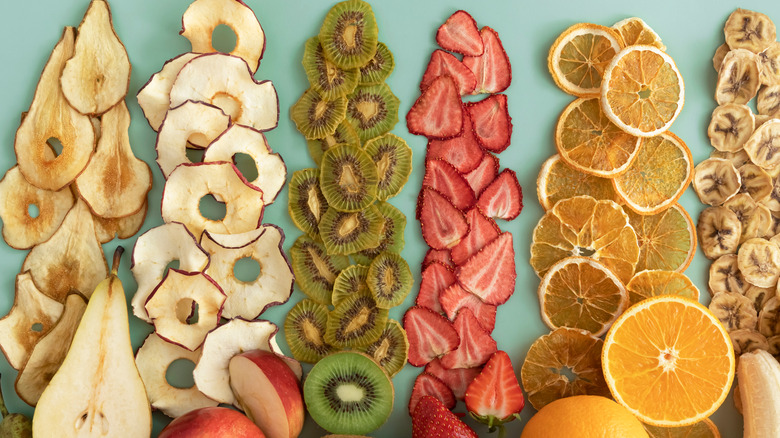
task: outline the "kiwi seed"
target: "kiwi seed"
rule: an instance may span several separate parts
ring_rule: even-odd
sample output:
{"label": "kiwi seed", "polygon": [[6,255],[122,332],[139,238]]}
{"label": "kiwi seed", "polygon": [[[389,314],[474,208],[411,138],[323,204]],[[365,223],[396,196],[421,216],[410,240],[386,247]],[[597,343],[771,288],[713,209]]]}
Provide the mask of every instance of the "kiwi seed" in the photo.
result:
{"label": "kiwi seed", "polygon": [[340,272],[335,281],[332,296],[332,302],[334,306],[338,305],[343,299],[355,293],[369,292],[366,282],[366,278],[368,271],[368,266],[356,264],[348,267]]}
{"label": "kiwi seed", "polygon": [[319,39],[326,57],[337,66],[343,69],[351,69],[363,66],[374,56],[378,40],[378,27],[370,4],[361,0],[348,0],[335,4],[327,14],[320,29]]}
{"label": "kiwi seed", "polygon": [[370,140],[364,145],[364,149],[377,165],[378,179],[378,185],[377,198],[383,201],[398,194],[407,182],[412,170],[412,150],[403,139],[391,133],[388,133]]}
{"label": "kiwi seed", "polygon": [[304,299],[296,304],[288,313],[284,323],[285,338],[295,359],[304,362],[315,363],[335,350],[323,340],[327,324],[328,310],[326,306],[309,299]]}
{"label": "kiwi seed", "polygon": [[359,81],[360,85],[372,85],[384,82],[392,72],[395,66],[394,59],[392,53],[384,43],[379,42],[374,57],[365,65],[359,68],[360,76]]}
{"label": "kiwi seed", "polygon": [[398,321],[389,319],[379,339],[365,347],[364,352],[373,358],[384,370],[391,377],[397,374],[407,362],[409,345],[406,333]]}
{"label": "kiwi seed", "polygon": [[389,252],[385,252],[380,254],[374,259],[369,267],[367,278],[367,284],[373,295],[376,301],[376,305],[381,308],[388,309],[401,304],[410,292],[413,280],[410,268],[407,263],[400,255]]}
{"label": "kiwi seed", "polygon": [[384,218],[376,207],[372,205],[364,209],[354,212],[341,212],[331,207],[324,214],[319,226],[320,234],[328,254],[336,254],[347,255],[370,248],[378,246],[381,238],[380,231],[384,223]]}
{"label": "kiwi seed", "polygon": [[360,71],[356,69],[343,70],[325,58],[318,37],[313,37],[306,41],[302,62],[308,79],[313,89],[317,90],[324,98],[328,100],[344,96],[352,92],[357,85],[360,78]]}
{"label": "kiwi seed", "polygon": [[341,271],[350,265],[348,256],[329,255],[322,243],[315,241],[306,235],[302,235],[295,242],[290,250],[293,272],[297,283],[303,292],[316,302],[327,305],[331,305],[331,295],[335,279]]}
{"label": "kiwi seed", "polygon": [[388,251],[400,254],[405,245],[404,234],[406,223],[406,216],[399,210],[388,202],[377,202],[375,205],[384,219],[384,223],[380,231],[381,236],[379,245],[375,247],[360,251],[352,255],[356,262],[368,266],[375,257],[383,252]]}
{"label": "kiwi seed", "polygon": [[388,310],[378,308],[372,295],[365,292],[350,295],[339,302],[329,314],[325,337],[326,342],[338,348],[352,348],[364,346],[378,339],[382,332],[387,321]]}
{"label": "kiwi seed", "polygon": [[333,134],[338,124],[344,120],[347,102],[343,96],[332,100],[327,100],[319,93],[315,90],[310,88],[306,90],[296,103],[291,108],[291,117],[295,123],[298,130],[303,134],[306,139],[313,139],[322,138]]}
{"label": "kiwi seed", "polygon": [[319,238],[319,231],[318,227],[321,219],[328,207],[327,202],[322,193],[319,187],[319,177],[320,173],[319,169],[313,168],[309,168],[296,171],[293,174],[289,186],[288,211],[293,222],[300,230],[306,233],[313,238]]}
{"label": "kiwi seed", "polygon": [[381,135],[391,130],[398,121],[398,114],[399,100],[385,83],[374,85],[358,86],[352,93],[347,96],[348,101],[346,114],[346,118],[355,128],[362,142]]}
{"label": "kiwi seed", "polygon": [[366,152],[356,146],[341,145],[328,149],[322,157],[320,180],[320,187],[329,205],[339,211],[354,212],[365,208],[375,201],[378,181],[377,167]]}

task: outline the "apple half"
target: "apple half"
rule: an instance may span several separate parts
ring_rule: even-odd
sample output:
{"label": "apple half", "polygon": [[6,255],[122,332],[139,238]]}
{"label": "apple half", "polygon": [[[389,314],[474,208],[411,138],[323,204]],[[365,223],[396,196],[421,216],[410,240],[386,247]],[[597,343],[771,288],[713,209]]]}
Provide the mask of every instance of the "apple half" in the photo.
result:
{"label": "apple half", "polygon": [[152,75],[149,80],[139,91],[137,95],[137,101],[150,125],[154,131],[158,131],[169,108],[170,104],[170,91],[174,80],[183,66],[190,60],[198,55],[198,53],[187,52],[169,60],[165,63],[160,71]]}

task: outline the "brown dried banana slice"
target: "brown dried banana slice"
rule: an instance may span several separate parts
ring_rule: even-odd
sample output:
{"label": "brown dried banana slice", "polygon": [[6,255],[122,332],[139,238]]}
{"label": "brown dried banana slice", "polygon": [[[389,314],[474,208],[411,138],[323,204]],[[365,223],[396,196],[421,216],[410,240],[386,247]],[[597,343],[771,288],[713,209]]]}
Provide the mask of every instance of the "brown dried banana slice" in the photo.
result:
{"label": "brown dried banana slice", "polygon": [[716,72],[719,72],[723,60],[726,55],[730,50],[728,44],[724,43],[717,48],[714,55],[712,60],[713,66]]}
{"label": "brown dried banana slice", "polygon": [[729,254],[718,257],[710,266],[708,283],[710,294],[712,295],[723,292],[729,292],[743,294],[751,287],[744,279],[739,269],[736,254]]}
{"label": "brown dried banana slice", "polygon": [[722,292],[713,296],[709,305],[709,309],[729,333],[741,329],[756,329],[758,322],[758,316],[752,302],[744,296],[736,293],[726,292]]}
{"label": "brown dried banana slice", "polygon": [[716,207],[709,207],[700,214],[697,226],[697,230],[699,237],[700,246],[706,257],[710,259],[715,259],[723,255],[737,253],[741,231],[741,224],[735,213],[726,207],[722,206]]}
{"label": "brown dried banana slice", "polygon": [[738,251],[738,266],[746,281],[751,284],[761,287],[775,287],[780,277],[780,247],[766,239],[762,238],[753,238],[744,242],[740,247]]}
{"label": "brown dried banana slice", "polygon": [[770,119],[775,118],[780,118],[780,84],[765,86],[760,89],[757,96],[757,100],[756,104],[757,110],[761,115],[766,116]]}
{"label": "brown dried banana slice", "polygon": [[775,41],[768,46],[765,50],[758,54],[758,59],[760,70],[760,74],[759,76],[761,84],[766,85],[776,85],[780,84],[780,42]]}
{"label": "brown dried banana slice", "polygon": [[758,329],[760,333],[769,338],[780,335],[780,300],[775,296],[766,302],[758,315]]}
{"label": "brown dried banana slice", "polygon": [[711,121],[708,128],[708,134],[712,146],[719,151],[731,152],[735,152],[741,149],[755,129],[755,118],[749,106],[733,103],[717,106],[712,114]]}
{"label": "brown dried banana slice", "polygon": [[744,49],[736,49],[729,52],[725,57],[719,71],[716,89],[715,98],[719,105],[730,103],[745,104],[749,102],[757,93],[759,85],[759,68],[757,58],[754,53]]}
{"label": "brown dried banana slice", "polygon": [[734,350],[736,356],[757,350],[769,351],[769,344],[766,337],[754,329],[740,329],[730,332],[729,334]]}
{"label": "brown dried banana slice", "polygon": [[751,196],[751,198],[757,202],[767,198],[773,190],[773,180],[769,173],[755,164],[749,163],[737,168],[740,174],[741,184],[739,193],[745,193]]}
{"label": "brown dried banana slice", "polygon": [[731,49],[746,49],[758,54],[776,40],[776,29],[775,25],[767,15],[753,11],[739,8],[732,12],[726,22],[724,28],[724,33],[726,42]]}
{"label": "brown dried banana slice", "polygon": [[753,134],[745,144],[744,148],[753,162],[755,164],[765,169],[771,169],[776,167],[780,162],[780,119],[773,119],[762,124]]}
{"label": "brown dried banana slice", "polygon": [[757,313],[761,311],[761,310],[768,301],[775,296],[776,292],[776,288],[764,288],[748,284],[748,285],[744,293],[745,296],[752,301]]}
{"label": "brown dried banana slice", "polygon": [[744,150],[745,149],[741,149],[735,152],[726,152],[714,150],[710,153],[710,158],[718,158],[725,159],[731,162],[737,168],[747,164],[751,163],[750,158]]}
{"label": "brown dried banana slice", "polygon": [[741,232],[740,243],[752,238],[759,237],[765,237],[770,233],[770,229],[773,224],[770,211],[764,206],[760,206],[746,193],[740,193],[728,200],[723,205],[734,212],[741,223]]}
{"label": "brown dried banana slice", "polygon": [[737,168],[729,161],[725,159],[713,158],[709,158],[698,164],[695,168],[693,182],[694,189],[702,203],[714,206],[720,205],[733,196],[737,194],[741,186],[741,179]]}

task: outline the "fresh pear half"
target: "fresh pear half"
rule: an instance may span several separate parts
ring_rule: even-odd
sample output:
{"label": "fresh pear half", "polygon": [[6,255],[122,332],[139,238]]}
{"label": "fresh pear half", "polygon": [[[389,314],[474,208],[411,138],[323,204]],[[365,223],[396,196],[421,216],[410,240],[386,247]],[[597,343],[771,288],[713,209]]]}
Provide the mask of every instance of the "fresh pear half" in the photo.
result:
{"label": "fresh pear half", "polygon": [[142,205],[141,209],[137,212],[129,216],[118,218],[104,218],[97,216],[93,216],[97,237],[101,244],[106,243],[112,240],[116,237],[120,239],[126,239],[135,235],[141,228],[145,220],[148,209],[148,201]]}
{"label": "fresh pear half", "polygon": [[167,61],[159,72],[151,76],[149,80],[139,91],[137,95],[138,102],[147,120],[154,131],[158,131],[169,108],[170,104],[170,90],[176,76],[183,66],[183,65],[199,54],[190,52],[180,55]]}
{"label": "fresh pear half", "polygon": [[123,247],[118,247],[114,257],[110,276],[100,283],[92,294],[64,361],[38,401],[33,420],[33,428],[38,437],[107,437],[118,438],[129,437],[148,438],[151,434],[152,421],[151,410],[143,382],[136,367],[131,343],[125,294],[117,273]]}

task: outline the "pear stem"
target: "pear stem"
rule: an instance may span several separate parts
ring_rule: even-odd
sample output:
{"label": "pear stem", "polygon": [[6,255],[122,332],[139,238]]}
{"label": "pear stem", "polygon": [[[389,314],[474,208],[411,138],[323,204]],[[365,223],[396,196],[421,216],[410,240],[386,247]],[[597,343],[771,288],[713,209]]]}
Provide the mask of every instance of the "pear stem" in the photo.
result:
{"label": "pear stem", "polygon": [[112,266],[111,270],[112,274],[116,275],[118,272],[121,257],[125,249],[121,246],[117,246],[113,256]]}
{"label": "pear stem", "polygon": [[6,407],[3,396],[2,395],[2,391],[0,388],[0,414],[2,418],[4,418],[9,415],[9,412]]}

